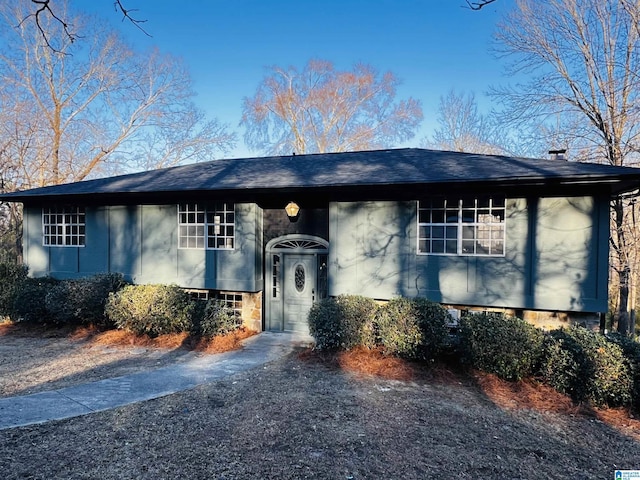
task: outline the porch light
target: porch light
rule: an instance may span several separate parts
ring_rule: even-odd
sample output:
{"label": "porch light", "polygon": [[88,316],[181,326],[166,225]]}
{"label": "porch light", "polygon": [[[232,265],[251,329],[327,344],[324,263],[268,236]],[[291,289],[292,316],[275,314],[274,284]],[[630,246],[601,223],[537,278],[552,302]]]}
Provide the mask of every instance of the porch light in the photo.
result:
{"label": "porch light", "polygon": [[285,208],[286,213],[289,218],[290,222],[296,222],[298,219],[300,208],[295,202],[291,201],[292,202],[289,202]]}

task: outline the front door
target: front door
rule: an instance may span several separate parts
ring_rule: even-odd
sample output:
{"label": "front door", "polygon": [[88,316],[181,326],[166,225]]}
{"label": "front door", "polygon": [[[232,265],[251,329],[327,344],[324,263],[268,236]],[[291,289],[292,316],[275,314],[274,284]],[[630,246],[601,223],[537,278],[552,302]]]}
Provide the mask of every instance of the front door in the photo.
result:
{"label": "front door", "polygon": [[265,280],[265,328],[274,331],[288,330],[309,333],[308,322],[308,313],[314,302],[326,298],[328,291],[328,273],[327,269],[328,253],[328,241],[318,237],[300,234],[289,234],[272,240],[266,245]]}
{"label": "front door", "polygon": [[308,326],[307,317],[310,309],[316,297],[316,255],[310,254],[288,254],[283,256],[284,263],[283,268],[283,306],[284,330],[297,331],[308,333]]}

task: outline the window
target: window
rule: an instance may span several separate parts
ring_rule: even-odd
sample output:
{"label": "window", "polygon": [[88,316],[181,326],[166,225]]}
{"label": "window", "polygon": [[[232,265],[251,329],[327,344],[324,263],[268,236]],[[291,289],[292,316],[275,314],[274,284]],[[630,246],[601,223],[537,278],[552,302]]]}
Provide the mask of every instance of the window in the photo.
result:
{"label": "window", "polygon": [[317,261],[318,269],[318,298],[321,299],[327,298],[328,294],[328,273],[327,269],[328,259],[328,254],[320,254]]}
{"label": "window", "polygon": [[505,251],[505,197],[495,197],[481,196],[463,198],[441,197],[433,198],[418,202],[418,253],[423,254],[485,256],[503,256]]}
{"label": "window", "polygon": [[43,241],[43,245],[48,246],[85,246],[85,211],[84,207],[50,207],[42,209]]}
{"label": "window", "polygon": [[222,292],[217,293],[217,298],[221,301],[226,304],[226,306],[232,310],[237,318],[241,318],[242,314],[242,293]]}
{"label": "window", "polygon": [[205,301],[209,300],[209,290],[193,289],[185,289],[184,291],[189,294],[192,299],[195,300]]}
{"label": "window", "polygon": [[280,270],[281,266],[280,264],[281,260],[280,255],[274,253],[273,257],[272,268],[272,298],[280,298],[280,275],[281,277]]}
{"label": "window", "polygon": [[234,204],[228,203],[217,203],[207,207],[197,204],[180,204],[178,208],[179,238],[179,248],[188,249],[234,249],[235,221]]}

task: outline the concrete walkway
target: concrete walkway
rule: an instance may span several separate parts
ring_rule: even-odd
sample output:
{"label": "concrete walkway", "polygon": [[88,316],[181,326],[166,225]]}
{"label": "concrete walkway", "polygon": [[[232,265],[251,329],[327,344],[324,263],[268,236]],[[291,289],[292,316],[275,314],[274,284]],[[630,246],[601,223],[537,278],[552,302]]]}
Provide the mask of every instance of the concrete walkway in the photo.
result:
{"label": "concrete walkway", "polygon": [[138,373],[30,395],[0,398],[0,430],[89,414],[168,395],[214,381],[239,372],[251,369],[290,353],[297,346],[308,346],[313,340],[304,334],[265,332],[244,340],[244,349],[219,354],[201,355],[187,362]]}

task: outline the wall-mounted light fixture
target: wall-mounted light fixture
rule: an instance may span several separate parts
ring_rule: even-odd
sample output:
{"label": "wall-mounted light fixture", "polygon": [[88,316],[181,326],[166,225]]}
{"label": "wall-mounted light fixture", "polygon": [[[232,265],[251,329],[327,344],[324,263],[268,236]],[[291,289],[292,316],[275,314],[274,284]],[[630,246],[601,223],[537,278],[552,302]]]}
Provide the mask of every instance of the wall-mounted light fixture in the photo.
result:
{"label": "wall-mounted light fixture", "polygon": [[292,223],[297,221],[299,216],[300,208],[295,202],[291,201],[292,202],[289,202],[285,208],[286,213]]}

